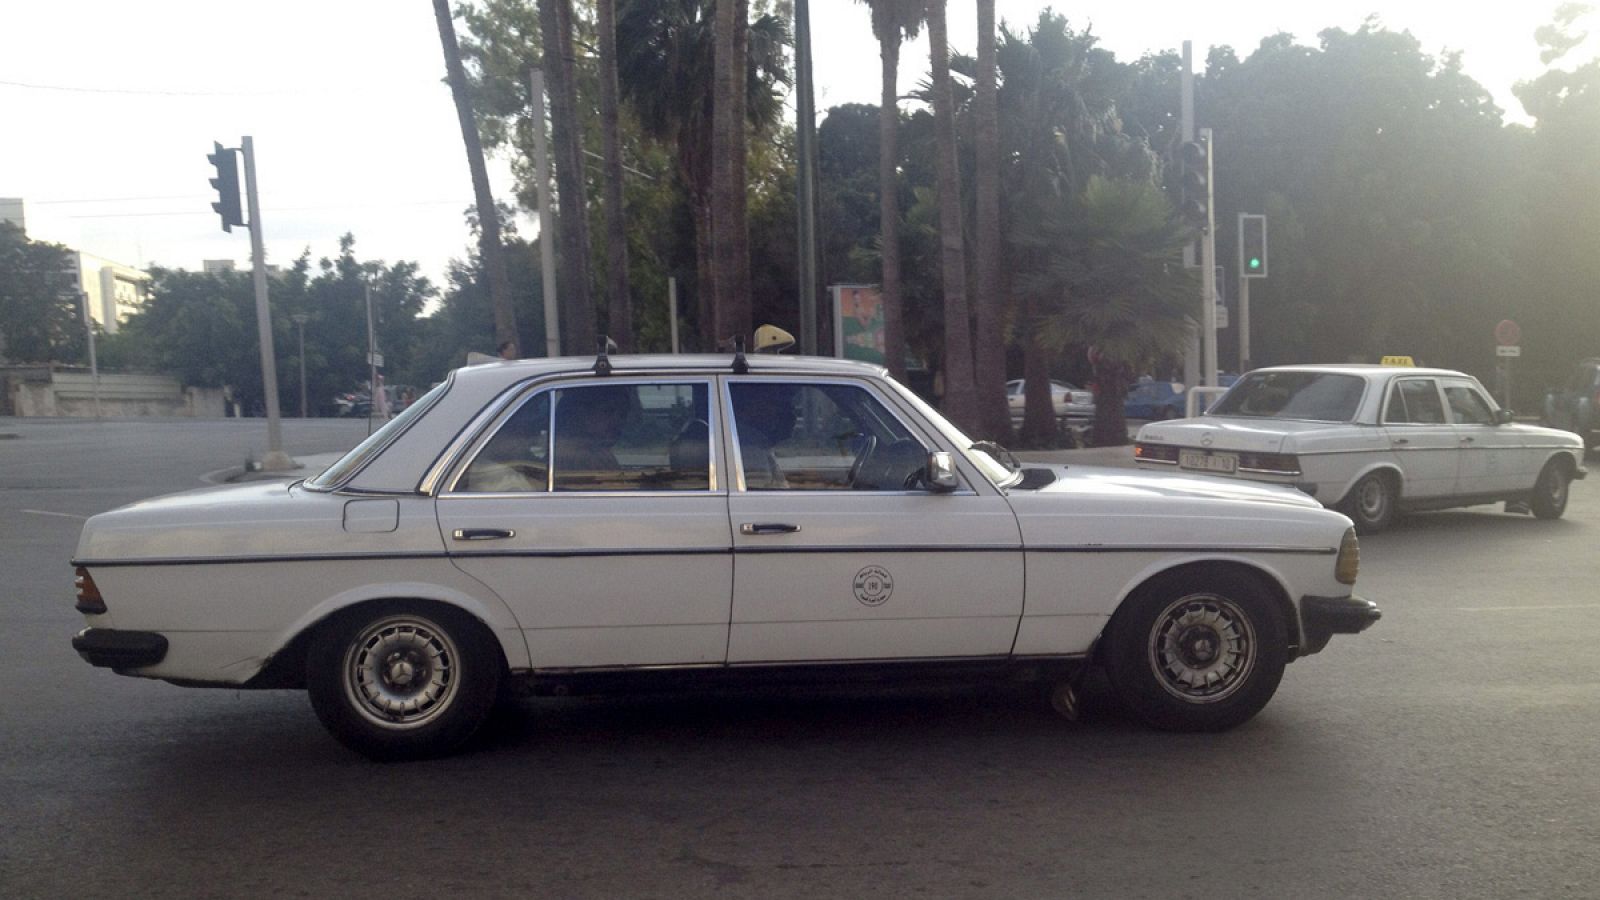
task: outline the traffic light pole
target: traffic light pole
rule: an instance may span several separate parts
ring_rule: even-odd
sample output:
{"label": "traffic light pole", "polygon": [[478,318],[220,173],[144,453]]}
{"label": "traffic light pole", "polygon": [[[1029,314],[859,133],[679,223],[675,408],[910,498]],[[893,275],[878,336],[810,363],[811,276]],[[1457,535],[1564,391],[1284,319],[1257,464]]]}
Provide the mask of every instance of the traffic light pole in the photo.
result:
{"label": "traffic light pole", "polygon": [[263,240],[252,137],[244,135],[242,142],[252,254],[252,268],[263,379],[264,397],[268,422],[268,451],[261,462],[264,471],[286,471],[298,468],[298,464],[282,450],[281,426],[272,329],[269,311]]}

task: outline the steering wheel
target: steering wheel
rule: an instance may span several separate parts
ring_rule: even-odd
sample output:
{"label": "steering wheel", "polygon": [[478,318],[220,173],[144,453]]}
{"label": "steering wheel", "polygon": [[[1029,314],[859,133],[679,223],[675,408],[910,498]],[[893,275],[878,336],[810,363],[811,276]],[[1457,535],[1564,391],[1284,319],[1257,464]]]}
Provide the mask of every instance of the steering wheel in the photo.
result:
{"label": "steering wheel", "polygon": [[876,449],[878,441],[874,435],[862,435],[865,439],[862,448],[857,454],[849,470],[847,477],[847,485],[853,488],[863,468]]}

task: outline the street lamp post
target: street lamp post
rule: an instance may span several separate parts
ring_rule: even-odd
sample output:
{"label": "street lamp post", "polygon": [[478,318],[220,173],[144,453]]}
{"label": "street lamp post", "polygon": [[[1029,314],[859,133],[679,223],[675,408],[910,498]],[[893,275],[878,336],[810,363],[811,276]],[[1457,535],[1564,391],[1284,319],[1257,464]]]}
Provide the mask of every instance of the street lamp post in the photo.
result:
{"label": "street lamp post", "polygon": [[305,356],[304,326],[310,317],[304,313],[293,313],[290,318],[298,327],[299,355],[300,417],[303,419],[307,418],[307,394]]}

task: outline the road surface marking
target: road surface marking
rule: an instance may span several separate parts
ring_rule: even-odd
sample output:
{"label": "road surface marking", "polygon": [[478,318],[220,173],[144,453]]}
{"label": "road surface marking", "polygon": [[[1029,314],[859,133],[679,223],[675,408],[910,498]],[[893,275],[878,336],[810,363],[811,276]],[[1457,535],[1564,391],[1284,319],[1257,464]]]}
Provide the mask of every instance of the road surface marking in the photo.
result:
{"label": "road surface marking", "polygon": [[1457,611],[1477,612],[1482,611],[1539,611],[1589,609],[1600,608],[1600,604],[1594,603],[1585,603],[1583,604],[1545,605],[1478,607],[1466,607],[1456,608]]}
{"label": "road surface marking", "polygon": [[87,518],[87,516],[72,514],[48,511],[29,509],[24,509],[20,512],[47,516],[62,517],[82,520]]}

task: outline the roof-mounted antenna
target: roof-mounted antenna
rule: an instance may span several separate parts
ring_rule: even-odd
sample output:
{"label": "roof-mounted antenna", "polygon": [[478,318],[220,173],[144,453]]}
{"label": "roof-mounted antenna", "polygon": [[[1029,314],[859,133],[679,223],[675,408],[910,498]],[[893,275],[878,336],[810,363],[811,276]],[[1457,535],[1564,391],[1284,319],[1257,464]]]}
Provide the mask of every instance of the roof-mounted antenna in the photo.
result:
{"label": "roof-mounted antenna", "polygon": [[609,354],[617,352],[618,348],[617,343],[605,335],[598,335],[597,340],[597,358],[593,369],[597,375],[606,376],[611,374],[613,367],[609,358]]}
{"label": "roof-mounted antenna", "polygon": [[735,354],[732,369],[733,373],[741,375],[749,373],[749,368],[745,353],[745,337],[741,334],[733,337],[733,341]]}

